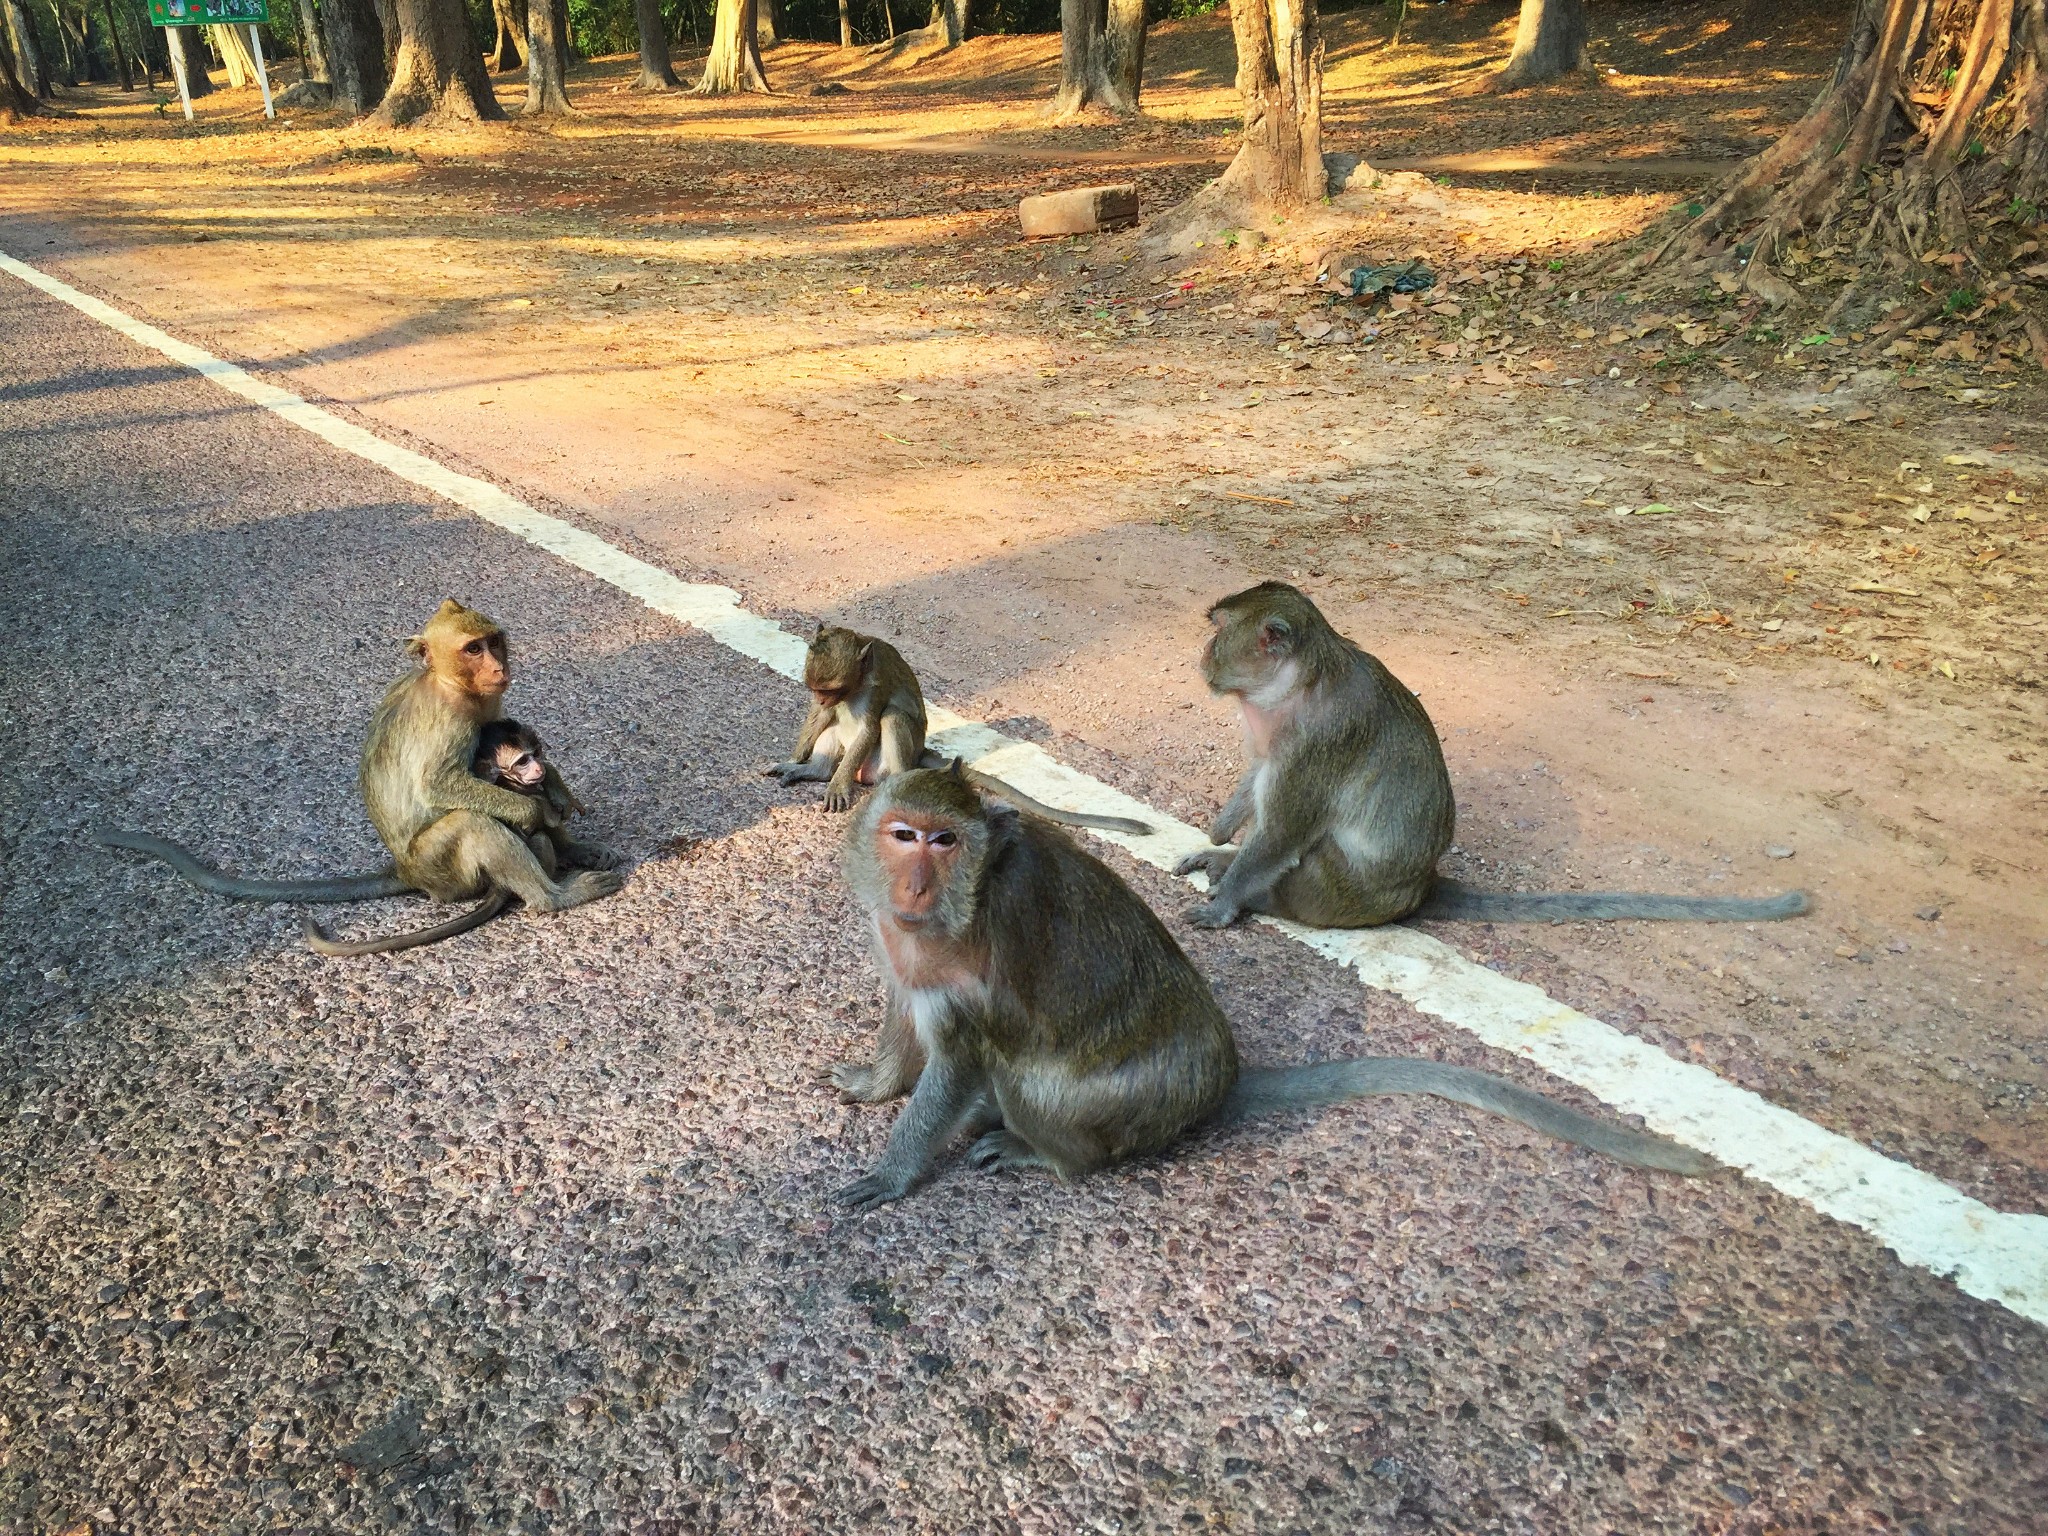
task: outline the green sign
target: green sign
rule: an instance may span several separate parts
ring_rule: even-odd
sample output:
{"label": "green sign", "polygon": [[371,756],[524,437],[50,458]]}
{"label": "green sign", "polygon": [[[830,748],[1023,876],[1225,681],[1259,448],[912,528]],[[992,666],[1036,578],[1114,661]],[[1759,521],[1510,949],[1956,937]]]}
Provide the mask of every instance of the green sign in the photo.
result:
{"label": "green sign", "polygon": [[149,0],[151,24],[161,26],[178,26],[263,24],[269,21],[268,0]]}

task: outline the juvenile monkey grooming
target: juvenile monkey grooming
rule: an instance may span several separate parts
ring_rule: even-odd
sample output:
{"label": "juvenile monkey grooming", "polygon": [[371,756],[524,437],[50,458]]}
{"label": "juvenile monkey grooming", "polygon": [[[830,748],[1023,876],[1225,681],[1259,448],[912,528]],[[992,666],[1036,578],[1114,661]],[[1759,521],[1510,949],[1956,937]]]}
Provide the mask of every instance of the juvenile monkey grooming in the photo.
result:
{"label": "juvenile monkey grooming", "polygon": [[[946,760],[925,747],[927,725],[923,698],[917,679],[899,652],[885,641],[844,628],[821,624],[807,651],[804,679],[812,700],[791,759],[762,771],[787,786],[802,782],[827,781],[826,810],[848,810],[857,788],[918,767],[941,767]],[[1136,820],[1054,809],[1023,794],[995,777],[964,769],[972,783],[1035,816],[1064,825],[1145,835],[1151,828]]]}
{"label": "juvenile monkey grooming", "polygon": [[[605,868],[612,856],[599,846],[572,841],[561,825],[570,814],[583,809],[545,755],[539,735],[520,722],[502,719],[486,723],[480,730],[471,769],[477,778],[523,795],[546,799],[556,819],[527,839],[537,861],[549,878],[573,863]],[[474,930],[503,911],[514,900],[511,891],[499,886],[469,911],[446,921],[386,937],[356,941],[338,941],[323,930],[309,914],[302,922],[308,947],[325,955],[344,957],[396,952],[435,943]]]}
{"label": "juvenile monkey grooming", "polygon": [[[494,890],[507,890],[533,910],[557,912],[618,891],[623,879],[610,869],[585,869],[558,883],[542,866],[526,839],[560,825],[561,816],[548,795],[528,796],[476,777],[471,766],[480,729],[502,716],[502,697],[511,681],[506,636],[495,622],[451,599],[444,602],[408,648],[423,664],[391,687],[373,717],[362,750],[358,783],[370,819],[392,856],[392,866],[378,875],[307,881],[258,881],[223,875],[168,840],[130,832],[102,832],[102,842],[156,856],[200,888],[231,898],[258,901],[339,902],[372,899],[420,891],[439,901],[468,901]],[[592,860],[611,862],[600,850],[588,849]]]}
{"label": "juvenile monkey grooming", "polygon": [[1205,870],[1213,880],[1210,897],[1189,913],[1200,927],[1226,927],[1246,913],[1266,913],[1317,927],[1370,927],[1410,916],[1533,921],[1624,918],[1742,921],[1791,917],[1807,910],[1807,896],[1798,890],[1768,899],[1708,898],[1626,893],[1501,893],[1476,891],[1438,875],[1436,865],[1454,837],[1454,799],[1436,733],[1421,704],[1380,662],[1337,633],[1306,595],[1285,583],[1267,582],[1219,601],[1209,612],[1214,629],[1201,661],[1211,691],[1236,699],[1243,720],[1248,766],[1211,827],[1212,844],[1241,843],[1198,852],[1181,861],[1177,873]]}
{"label": "juvenile monkey grooming", "polygon": [[1371,1058],[1241,1073],[1232,1034],[1205,981],[1150,910],[1114,873],[1055,829],[1002,807],[987,807],[957,765],[947,771],[918,770],[884,779],[849,824],[843,865],[855,898],[868,915],[889,995],[880,1060],[837,1074],[849,1096],[878,1100],[912,1089],[874,1171],[837,1192],[839,1202],[867,1209],[906,1195],[956,1134],[975,1136],[968,1158],[981,1169],[1040,1167],[1070,1179],[1122,1159],[1158,1151],[1189,1129],[1390,1092],[1424,1092],[1466,1103],[1639,1166],[1696,1175],[1713,1165],[1689,1148],[1592,1118],[1490,1074],[1424,1060]]}

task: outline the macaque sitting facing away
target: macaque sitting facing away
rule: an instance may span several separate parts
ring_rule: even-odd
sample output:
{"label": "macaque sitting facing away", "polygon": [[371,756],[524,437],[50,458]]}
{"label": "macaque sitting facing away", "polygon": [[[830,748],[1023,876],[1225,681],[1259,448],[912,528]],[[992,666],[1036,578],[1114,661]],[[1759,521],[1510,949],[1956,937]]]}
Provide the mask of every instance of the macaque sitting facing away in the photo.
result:
{"label": "macaque sitting facing away", "polygon": [[1626,918],[1743,921],[1792,917],[1808,909],[1803,891],[1758,900],[1601,892],[1543,893],[1481,892],[1438,875],[1437,863],[1454,838],[1454,799],[1438,736],[1419,700],[1376,659],[1337,633],[1307,596],[1285,583],[1268,582],[1223,599],[1210,610],[1213,632],[1202,654],[1202,673],[1213,692],[1236,700],[1242,719],[1248,766],[1210,829],[1212,847],[1181,860],[1177,873],[1205,870],[1212,883],[1209,898],[1188,914],[1199,927],[1222,928],[1251,912],[1323,927],[1373,927],[1412,915],[1504,921]]}
{"label": "macaque sitting facing away", "polygon": [[[926,747],[926,714],[919,682],[898,650],[886,641],[845,628],[821,624],[806,655],[804,682],[813,699],[790,760],[762,770],[786,786],[802,782],[827,781],[826,810],[848,810],[857,788],[915,768],[943,766],[947,760]],[[1037,817],[1060,824],[1144,836],[1152,829],[1133,819],[1061,810],[1043,804],[989,775],[967,768],[964,773],[975,785]]]}
{"label": "macaque sitting facing away", "polygon": [[[527,839],[536,861],[551,879],[563,868],[578,864],[609,868],[614,857],[599,845],[575,842],[562,827],[568,816],[584,809],[546,758],[542,740],[527,726],[511,719],[486,722],[479,733],[471,770],[478,779],[548,803],[551,818]],[[308,946],[320,953],[340,957],[394,952],[434,943],[475,929],[501,912],[513,899],[512,893],[499,887],[468,912],[442,923],[378,939],[340,942],[326,933],[308,915],[303,925]]]}

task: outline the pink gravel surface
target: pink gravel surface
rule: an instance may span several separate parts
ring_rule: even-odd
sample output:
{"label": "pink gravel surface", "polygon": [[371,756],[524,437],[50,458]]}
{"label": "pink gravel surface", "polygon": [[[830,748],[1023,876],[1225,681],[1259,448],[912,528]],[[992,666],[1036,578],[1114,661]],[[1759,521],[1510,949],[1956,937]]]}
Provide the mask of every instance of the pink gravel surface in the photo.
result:
{"label": "pink gravel surface", "polygon": [[[1195,1138],[1173,1155],[1070,1185],[949,1167],[904,1204],[849,1218],[825,1198],[879,1152],[889,1113],[839,1105],[818,1073],[871,1040],[881,993],[835,874],[839,820],[753,772],[785,747],[798,690],[566,567],[254,412],[15,286],[0,286],[0,501],[8,533],[4,889],[0,941],[0,1531],[985,1531],[2034,1531],[2048,1502],[2048,1360],[2040,1331],[1752,1183],[1648,1176],[1436,1101],[1387,1101]],[[294,910],[225,904],[89,839],[102,821],[153,827],[251,873],[372,867],[378,854],[353,793],[355,744],[412,628],[451,593],[507,624],[520,677],[510,707],[544,734],[592,812],[588,829],[637,861],[621,896],[563,917],[514,917],[433,951],[337,964],[299,949]],[[1266,931],[1190,931],[1185,887],[1111,853],[1212,980],[1254,1063],[1395,1050],[1484,1065],[1590,1108],[1585,1096],[1376,994]],[[416,920],[416,903],[339,913],[349,933]]]}

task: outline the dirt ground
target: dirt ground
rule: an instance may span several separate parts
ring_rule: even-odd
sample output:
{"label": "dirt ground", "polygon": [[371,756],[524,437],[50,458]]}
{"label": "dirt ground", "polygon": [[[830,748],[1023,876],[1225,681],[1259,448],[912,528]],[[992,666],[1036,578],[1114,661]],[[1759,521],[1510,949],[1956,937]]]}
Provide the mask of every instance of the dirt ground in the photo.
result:
{"label": "dirt ground", "polygon": [[[1133,179],[1150,210],[1184,198],[1228,158],[1236,114],[1226,19],[1160,27],[1141,121],[1045,125],[1057,39],[997,37],[915,64],[805,43],[771,49],[772,99],[632,95],[627,58],[578,66],[568,121],[386,134],[300,111],[266,124],[250,91],[216,93],[191,129],[140,93],[74,92],[70,116],[0,137],[0,246],[161,325],[693,575],[720,578],[777,618],[835,617],[894,637],[945,704],[1040,740],[1094,773],[1197,819],[1229,789],[1238,746],[1193,669],[1207,602],[1253,578],[1293,579],[1422,695],[1445,738],[1463,816],[1452,872],[1477,883],[1816,893],[1814,916],[1766,929],[1631,925],[1442,930],[1470,953],[2005,1209],[2048,1212],[2041,495],[2048,472],[2039,365],[1980,336],[1967,305],[1894,335],[1883,312],[1789,325],[1746,294],[1615,291],[1599,260],[1795,118],[1834,56],[1844,6],[1728,20],[1706,5],[1597,6],[1596,76],[1516,98],[1474,93],[1513,24],[1501,5],[1416,8],[1400,50],[1381,49],[1377,9],[1329,17],[1328,147],[1366,162],[1310,230],[1220,231],[1187,261],[1141,261],[1131,234],[1033,244],[1017,237],[1015,200],[1046,188]],[[1313,284],[1335,218],[1346,252],[1427,263],[1440,285],[1396,311],[1337,305]]]}

